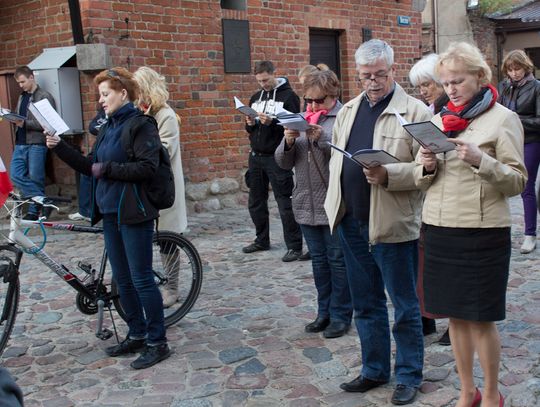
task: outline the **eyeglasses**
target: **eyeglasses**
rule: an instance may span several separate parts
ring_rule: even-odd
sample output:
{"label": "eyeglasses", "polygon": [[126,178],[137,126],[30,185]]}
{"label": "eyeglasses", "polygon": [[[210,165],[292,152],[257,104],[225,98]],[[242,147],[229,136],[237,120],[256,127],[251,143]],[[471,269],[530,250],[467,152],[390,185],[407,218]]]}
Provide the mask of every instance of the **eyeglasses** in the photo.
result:
{"label": "eyeglasses", "polygon": [[323,98],[319,98],[315,99],[303,97],[304,101],[308,104],[310,104],[314,102],[317,104],[323,104],[328,96],[329,95],[325,95]]}
{"label": "eyeglasses", "polygon": [[390,70],[389,72],[389,70],[382,74],[378,74],[368,75],[358,77],[358,81],[359,81],[363,84],[365,84],[371,81],[374,82],[378,83],[382,83],[388,79]]}
{"label": "eyeglasses", "polygon": [[118,80],[125,89],[126,87],[126,86],[121,75],[116,71],[114,69],[110,69],[107,71],[107,75],[112,78]]}

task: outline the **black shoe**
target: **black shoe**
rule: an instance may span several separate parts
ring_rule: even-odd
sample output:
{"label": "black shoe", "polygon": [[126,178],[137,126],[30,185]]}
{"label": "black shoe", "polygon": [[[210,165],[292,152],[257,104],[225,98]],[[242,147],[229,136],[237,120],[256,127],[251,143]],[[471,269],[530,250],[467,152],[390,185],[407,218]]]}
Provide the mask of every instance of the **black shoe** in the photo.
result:
{"label": "black shoe", "polygon": [[427,336],[436,333],[436,325],[435,320],[430,318],[422,317],[422,324],[423,336]]}
{"label": "black shoe", "polygon": [[255,242],[251,244],[242,248],[242,251],[245,253],[251,253],[259,251],[266,251],[270,249],[270,247],[264,246],[261,245]]}
{"label": "black shoe", "polygon": [[335,338],[340,337],[344,335],[348,332],[350,328],[350,324],[338,321],[334,321],[330,323],[328,327],[324,330],[323,335],[326,338]]}
{"label": "black shoe", "polygon": [[305,332],[314,333],[320,332],[324,330],[330,323],[330,319],[327,317],[322,317],[318,316],[314,321],[309,324],[308,323],[305,327]]}
{"label": "black shoe", "polygon": [[167,344],[163,344],[156,346],[146,346],[144,350],[139,357],[129,365],[134,369],[144,369],[152,366],[163,360],[167,359],[171,354],[170,349]]}
{"label": "black shoe", "polygon": [[311,260],[311,255],[309,251],[308,251],[305,253],[301,254],[298,258],[299,261],[304,261]]}
{"label": "black shoe", "polygon": [[300,250],[297,250],[289,249],[286,253],[282,258],[282,261],[285,262],[290,262],[298,260],[301,254],[302,254]]}
{"label": "black shoe", "polygon": [[359,392],[363,393],[382,385],[386,383],[386,382],[375,381],[365,378],[361,375],[349,382],[340,384],[340,388],[345,391],[350,392]]}
{"label": "black shoe", "polygon": [[402,384],[398,384],[392,396],[391,402],[395,405],[405,405],[409,404],[413,402],[416,396],[418,390],[416,387],[408,386]]}
{"label": "black shoe", "polygon": [[127,338],[115,346],[108,347],[104,350],[109,356],[113,357],[135,353],[142,351],[145,347],[145,339],[140,339],[134,340]]}
{"label": "black shoe", "polygon": [[23,220],[35,221],[39,220],[39,216],[38,214],[28,213],[23,217]]}
{"label": "black shoe", "polygon": [[445,332],[437,342],[439,344],[443,346],[450,346],[451,344],[451,342],[449,334],[449,330],[448,328]]}

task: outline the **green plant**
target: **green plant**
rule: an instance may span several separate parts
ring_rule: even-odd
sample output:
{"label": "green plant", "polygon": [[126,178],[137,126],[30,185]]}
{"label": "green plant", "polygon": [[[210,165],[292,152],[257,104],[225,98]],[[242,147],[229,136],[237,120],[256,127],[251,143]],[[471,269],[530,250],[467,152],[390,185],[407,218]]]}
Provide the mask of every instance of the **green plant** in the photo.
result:
{"label": "green plant", "polygon": [[479,8],[482,14],[488,14],[498,12],[503,14],[511,11],[513,4],[512,0],[479,0]]}

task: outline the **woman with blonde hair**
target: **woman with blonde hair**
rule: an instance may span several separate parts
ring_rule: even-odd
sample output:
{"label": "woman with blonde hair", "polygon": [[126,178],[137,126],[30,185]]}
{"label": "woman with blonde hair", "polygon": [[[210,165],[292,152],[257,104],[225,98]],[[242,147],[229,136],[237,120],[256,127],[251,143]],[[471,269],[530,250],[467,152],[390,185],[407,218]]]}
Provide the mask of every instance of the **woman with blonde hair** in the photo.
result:
{"label": "woman with blonde hair", "polygon": [[70,166],[81,173],[93,178],[91,220],[92,226],[102,219],[105,244],[114,279],[118,287],[121,304],[127,315],[128,334],[121,343],[104,349],[109,356],[114,357],[142,352],[130,365],[135,369],[147,368],[169,357],[171,352],[167,342],[162,297],[155,281],[152,266],[152,241],[156,219],[160,215],[148,196],[148,187],[158,167],[161,145],[155,121],[141,113],[133,104],[138,95],[138,86],[131,73],[123,67],[116,67],[101,72],[94,78],[100,97],[99,101],[108,119],[94,144],[92,158],[84,156],[56,135],[47,135],[47,146]]}
{"label": "woman with blonde hair", "polygon": [[499,85],[499,103],[518,114],[524,129],[524,149],[525,163],[529,177],[525,188],[521,196],[523,201],[525,226],[524,231],[524,239],[520,251],[525,254],[531,252],[536,248],[537,220],[537,205],[535,193],[535,184],[540,163],[540,82],[533,77],[534,64],[523,50],[513,50],[504,58],[502,72],[506,77]]}
{"label": "woman with blonde hair", "polygon": [[[450,320],[450,336],[461,386],[458,407],[497,407],[504,406],[504,399],[498,390],[498,380],[501,346],[495,321],[505,320],[505,308],[511,249],[511,217],[508,198],[521,193],[527,180],[523,156],[523,131],[518,115],[497,103],[497,90],[490,84],[491,72],[481,53],[475,46],[463,42],[453,44],[440,56],[436,66],[436,72],[450,101],[431,121],[449,135],[447,139],[456,145],[455,150],[435,155],[423,147],[419,150],[415,175],[417,186],[426,190],[422,216],[425,248],[424,287],[426,311],[435,314],[447,315]],[[484,376],[483,395],[474,385],[473,362],[476,351]]]}
{"label": "woman with blonde hair", "polygon": [[[149,67],[140,67],[134,74],[134,78],[140,89],[138,104],[140,109],[146,114],[153,116],[157,120],[159,135],[162,143],[167,149],[170,157],[175,183],[175,198],[174,205],[167,209],[160,211],[159,224],[160,229],[181,233],[185,232],[187,228],[187,217],[185,199],[185,190],[181,158],[179,120],[178,116],[167,103],[169,96],[164,77]],[[165,307],[171,307],[178,299],[178,273],[169,275],[169,281],[163,292],[163,302]]]}

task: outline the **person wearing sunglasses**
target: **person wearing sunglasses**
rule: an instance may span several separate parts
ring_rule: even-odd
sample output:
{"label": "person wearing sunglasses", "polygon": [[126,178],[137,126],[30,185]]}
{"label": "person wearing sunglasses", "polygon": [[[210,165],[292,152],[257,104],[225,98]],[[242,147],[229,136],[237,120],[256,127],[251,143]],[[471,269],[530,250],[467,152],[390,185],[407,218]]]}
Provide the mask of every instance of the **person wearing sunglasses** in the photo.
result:
{"label": "person wearing sunglasses", "polygon": [[337,115],[342,106],[338,99],[340,91],[340,83],[334,72],[316,70],[304,77],[303,90],[307,110],[303,115],[310,124],[310,128],[305,133],[285,128],[285,136],[276,150],[275,157],[277,164],[284,169],[290,170],[294,168],[296,176],[296,185],[293,191],[292,200],[295,219],[299,223],[311,255],[313,275],[317,293],[317,318],[305,326],[305,332],[323,332],[323,336],[327,338],[341,337],[348,332],[351,323],[352,307],[343,254],[337,234],[331,234],[324,208],[324,201],[328,187],[329,173],[330,147],[327,142],[331,140],[332,129]]}
{"label": "person wearing sunglasses", "polygon": [[422,195],[415,185],[413,175],[415,156],[419,147],[401,126],[394,113],[396,110],[410,122],[427,121],[431,116],[429,109],[420,101],[406,94],[404,90],[394,79],[394,51],[385,41],[374,39],[360,45],[354,56],[362,93],[346,104],[338,113],[333,130],[333,144],[351,153],[364,149],[382,149],[396,157],[401,162],[364,169],[351,160],[343,160],[343,154],[336,151],[331,155],[329,189],[324,203],[331,230],[339,235],[342,244],[358,334],[361,342],[362,366],[360,375],[352,381],[342,384],[341,389],[350,392],[365,392],[390,381],[391,348],[386,289],[394,306],[394,323],[392,330],[396,345],[396,359],[395,366],[396,386],[391,400],[393,404],[402,405],[412,403],[422,380],[424,346],[420,311],[416,290],[419,230]]}
{"label": "person wearing sunglasses", "polygon": [[147,182],[151,182],[158,167],[161,144],[155,120],[139,111],[132,102],[138,98],[139,88],[131,73],[124,68],[119,67],[98,73],[93,82],[98,86],[101,104],[108,119],[100,132],[93,149],[92,159],[82,155],[57,136],[47,135],[47,145],[65,162],[77,171],[93,177],[91,224],[95,224],[102,219],[106,247],[114,279],[118,287],[122,306],[127,314],[128,335],[122,342],[105,350],[108,355],[114,357],[141,352],[140,356],[130,364],[133,369],[147,368],[169,357],[171,353],[167,343],[162,296],[155,282],[152,267],[152,239],[158,211],[149,201],[146,191]]}

